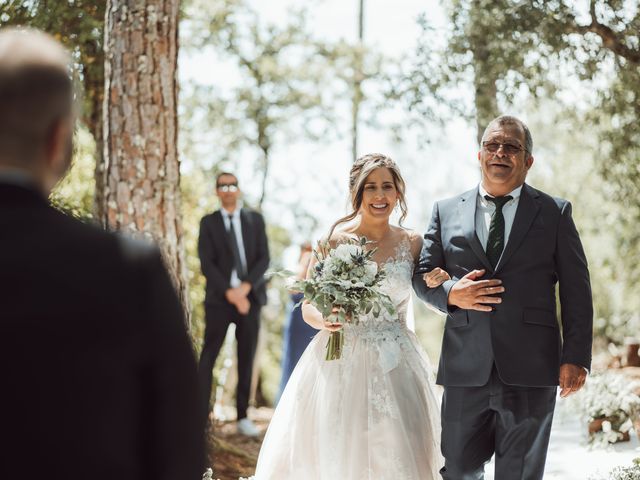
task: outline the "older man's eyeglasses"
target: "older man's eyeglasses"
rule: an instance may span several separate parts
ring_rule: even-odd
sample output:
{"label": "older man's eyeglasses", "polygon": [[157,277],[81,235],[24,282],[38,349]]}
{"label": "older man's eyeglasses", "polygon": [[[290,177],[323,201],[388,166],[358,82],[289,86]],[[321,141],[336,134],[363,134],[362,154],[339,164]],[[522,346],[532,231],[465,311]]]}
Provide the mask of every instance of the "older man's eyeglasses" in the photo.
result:
{"label": "older man's eyeglasses", "polygon": [[238,191],[238,187],[237,183],[232,183],[228,184],[218,184],[216,188],[217,188],[218,191],[225,192],[236,192]]}
{"label": "older man's eyeglasses", "polygon": [[506,143],[490,142],[483,142],[482,146],[487,152],[492,153],[496,153],[502,146],[504,153],[510,156],[516,155],[522,151],[526,151],[526,149],[518,145],[510,144]]}

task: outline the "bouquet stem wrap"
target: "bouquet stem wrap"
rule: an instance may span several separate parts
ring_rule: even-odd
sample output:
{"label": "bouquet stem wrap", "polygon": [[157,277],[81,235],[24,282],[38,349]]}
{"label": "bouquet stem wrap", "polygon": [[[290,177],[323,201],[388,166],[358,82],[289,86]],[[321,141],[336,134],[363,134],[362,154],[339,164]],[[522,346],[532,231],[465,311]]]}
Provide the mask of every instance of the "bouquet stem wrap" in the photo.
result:
{"label": "bouquet stem wrap", "polygon": [[327,361],[340,359],[342,353],[344,341],[344,334],[342,329],[332,332],[329,337],[326,348],[326,356],[325,358]]}

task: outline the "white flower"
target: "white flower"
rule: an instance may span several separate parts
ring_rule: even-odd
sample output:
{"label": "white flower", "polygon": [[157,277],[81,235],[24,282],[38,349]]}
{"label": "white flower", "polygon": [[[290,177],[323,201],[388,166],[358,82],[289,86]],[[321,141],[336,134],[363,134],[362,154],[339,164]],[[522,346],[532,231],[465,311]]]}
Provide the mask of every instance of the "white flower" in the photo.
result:
{"label": "white flower", "polygon": [[328,256],[323,262],[323,268],[326,270],[331,270],[331,269],[334,265],[336,260],[333,256]]}
{"label": "white flower", "polygon": [[602,430],[604,433],[608,433],[611,432],[612,428],[612,426],[611,422],[605,420],[605,421],[602,422]]}
{"label": "white flower", "polygon": [[352,255],[358,255],[362,253],[362,249],[360,246],[351,244],[340,244],[333,251],[331,255],[345,262],[350,262]]}
{"label": "white flower", "polygon": [[364,280],[367,284],[373,281],[378,271],[378,266],[376,262],[371,261],[367,261],[364,266],[365,270],[365,275]]}
{"label": "white flower", "polygon": [[623,433],[628,432],[633,426],[632,420],[629,418],[620,426],[619,431]]}

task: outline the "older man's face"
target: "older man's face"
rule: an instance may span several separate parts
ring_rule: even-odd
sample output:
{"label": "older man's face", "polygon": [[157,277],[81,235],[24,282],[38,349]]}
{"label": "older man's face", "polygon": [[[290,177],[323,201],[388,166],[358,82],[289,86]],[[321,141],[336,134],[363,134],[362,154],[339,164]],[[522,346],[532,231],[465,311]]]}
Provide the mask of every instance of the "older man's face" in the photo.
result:
{"label": "older man's face", "polygon": [[478,155],[482,173],[483,186],[491,195],[500,196],[507,194],[524,183],[529,169],[533,163],[533,158],[525,149],[525,137],[524,130],[517,124],[496,125],[487,131]]}

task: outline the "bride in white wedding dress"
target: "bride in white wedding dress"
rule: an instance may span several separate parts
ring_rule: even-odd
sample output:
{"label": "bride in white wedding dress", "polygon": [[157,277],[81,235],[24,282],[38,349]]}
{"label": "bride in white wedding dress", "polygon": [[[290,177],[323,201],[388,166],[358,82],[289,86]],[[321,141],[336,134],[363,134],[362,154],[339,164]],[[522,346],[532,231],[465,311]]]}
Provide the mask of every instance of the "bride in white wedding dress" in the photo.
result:
{"label": "bride in white wedding dress", "polygon": [[[343,326],[325,321],[318,310],[308,303],[303,305],[303,316],[306,322],[320,330],[302,355],[284,391],[268,429],[260,453],[255,476],[257,480],[282,480],[293,479],[316,480],[436,480],[443,462],[439,445],[440,434],[439,403],[434,393],[431,366],[415,335],[406,327],[406,310],[410,300],[412,274],[423,244],[420,235],[389,224],[389,217],[396,206],[400,207],[403,219],[406,214],[405,185],[397,166],[390,158],[380,154],[372,154],[359,158],[351,168],[350,187],[353,213],[335,223],[329,238],[333,246],[348,238],[367,237],[375,249],[374,260],[388,272],[382,288],[397,308],[394,316],[384,312],[380,317],[362,316],[358,324],[347,323]],[[339,328],[344,328],[344,347],[341,359],[325,361],[325,349],[330,332]],[[430,286],[441,283],[444,272],[430,272],[427,279]],[[336,226],[350,222],[347,227],[333,233]]]}

